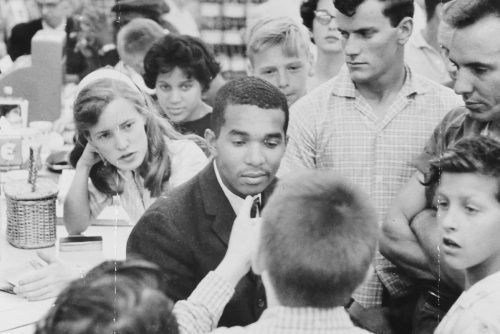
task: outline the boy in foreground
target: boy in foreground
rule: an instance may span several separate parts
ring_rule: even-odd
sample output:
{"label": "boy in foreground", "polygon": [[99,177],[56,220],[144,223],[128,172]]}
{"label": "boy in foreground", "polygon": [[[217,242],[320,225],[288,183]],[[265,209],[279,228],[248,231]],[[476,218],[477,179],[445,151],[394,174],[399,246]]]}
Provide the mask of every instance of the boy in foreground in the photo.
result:
{"label": "boy in foreground", "polygon": [[453,269],[465,271],[465,290],[451,308],[436,329],[435,334],[456,333],[500,333],[500,318],[498,314],[500,303],[500,225],[500,141],[484,136],[476,136],[462,139],[446,151],[442,156],[431,161],[431,167],[429,184],[438,184],[436,195],[437,209],[437,218],[442,237],[439,247],[441,258]]}

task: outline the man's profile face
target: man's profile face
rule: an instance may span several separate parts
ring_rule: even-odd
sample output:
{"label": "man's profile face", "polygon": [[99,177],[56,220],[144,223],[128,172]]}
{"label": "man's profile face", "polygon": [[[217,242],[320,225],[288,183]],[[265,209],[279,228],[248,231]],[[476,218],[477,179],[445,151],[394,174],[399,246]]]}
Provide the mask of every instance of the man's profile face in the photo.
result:
{"label": "man's profile face", "polygon": [[449,58],[456,68],[456,80],[454,86],[455,93],[461,94],[467,108],[470,112],[470,117],[480,121],[486,122],[500,119],[500,39],[498,36],[500,29],[500,18],[493,16],[488,16],[467,27],[460,29],[456,29],[450,43]]}
{"label": "man's profile face", "polygon": [[263,109],[253,105],[230,105],[226,107],[224,117],[225,121],[217,137],[210,131],[206,138],[215,149],[215,160],[222,180],[227,188],[238,196],[255,195],[265,190],[275,177],[285,150],[285,134],[284,130],[285,118],[285,112],[280,109]]}
{"label": "man's profile face", "polygon": [[36,0],[37,4],[41,14],[42,20],[47,23],[50,27],[55,28],[61,24],[65,18],[66,14],[65,11],[65,7],[64,0]]}
{"label": "man's profile face", "polygon": [[387,4],[378,0],[366,0],[358,6],[354,15],[350,17],[339,12],[337,19],[339,30],[342,36],[342,40],[346,61],[352,80],[356,83],[361,83],[374,82],[389,70],[391,67],[400,62],[403,55],[397,50],[403,46],[398,43],[398,27],[393,27],[388,17],[383,14],[384,6]]}

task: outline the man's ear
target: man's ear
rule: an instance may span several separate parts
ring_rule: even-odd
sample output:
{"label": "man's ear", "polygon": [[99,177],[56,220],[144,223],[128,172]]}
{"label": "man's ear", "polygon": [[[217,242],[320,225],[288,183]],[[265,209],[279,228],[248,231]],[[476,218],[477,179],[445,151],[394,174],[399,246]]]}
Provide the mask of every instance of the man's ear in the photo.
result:
{"label": "man's ear", "polygon": [[217,154],[216,145],[216,141],[217,139],[215,133],[210,129],[206,129],[205,132],[204,137],[209,147],[211,152],[215,155]]}
{"label": "man's ear", "polygon": [[413,19],[410,17],[404,17],[400,22],[397,27],[398,31],[398,43],[402,45],[405,45],[409,39],[412,33],[413,29]]}

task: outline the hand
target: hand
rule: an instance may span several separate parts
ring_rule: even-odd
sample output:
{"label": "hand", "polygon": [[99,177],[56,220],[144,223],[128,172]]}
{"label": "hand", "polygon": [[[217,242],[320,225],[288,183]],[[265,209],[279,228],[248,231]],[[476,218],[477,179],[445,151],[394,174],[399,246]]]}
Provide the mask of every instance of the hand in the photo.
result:
{"label": "hand", "polygon": [[227,251],[225,257],[215,271],[230,283],[236,285],[239,281],[250,269],[252,257],[257,248],[260,232],[261,218],[250,218],[250,213],[253,201],[252,196],[247,196],[239,213],[233,224]]}
{"label": "hand", "polygon": [[61,262],[53,255],[42,252],[37,252],[37,254],[47,265],[42,268],[29,273],[20,279],[17,286],[14,289],[14,293],[29,300],[41,300],[57,296],[66,286],[70,281],[79,277],[79,271],[68,267]]}
{"label": "hand", "polygon": [[104,161],[104,160],[97,149],[90,143],[88,142],[86,145],[84,150],[80,158],[77,163],[77,167],[89,169],[95,164],[100,161]]}

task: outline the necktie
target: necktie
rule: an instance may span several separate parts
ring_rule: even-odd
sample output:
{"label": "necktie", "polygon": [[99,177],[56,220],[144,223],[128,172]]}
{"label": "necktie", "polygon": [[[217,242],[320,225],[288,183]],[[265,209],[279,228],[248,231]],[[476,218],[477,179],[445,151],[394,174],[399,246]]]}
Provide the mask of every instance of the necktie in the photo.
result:
{"label": "necktie", "polygon": [[253,201],[250,213],[250,217],[252,218],[259,217],[261,212],[261,204],[260,197],[255,197]]}

